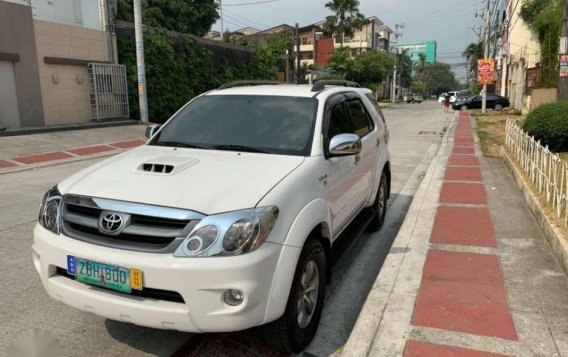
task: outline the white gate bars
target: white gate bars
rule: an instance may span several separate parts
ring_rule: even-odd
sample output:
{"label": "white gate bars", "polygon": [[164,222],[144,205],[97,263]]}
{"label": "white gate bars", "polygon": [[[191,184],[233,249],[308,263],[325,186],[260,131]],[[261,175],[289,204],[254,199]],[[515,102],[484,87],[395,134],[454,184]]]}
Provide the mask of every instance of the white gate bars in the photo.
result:
{"label": "white gate bars", "polygon": [[90,95],[92,119],[97,120],[115,118],[128,118],[129,114],[128,91],[126,69],[125,65],[95,63],[89,63],[88,68],[90,84]]}
{"label": "white gate bars", "polygon": [[568,212],[567,207],[568,199],[567,195],[568,173],[568,164],[560,158],[558,154],[552,152],[526,133],[512,120],[508,120],[506,126],[506,138],[505,145],[515,161],[528,177],[535,186],[539,193],[546,201],[550,207],[556,214],[558,218],[563,219],[565,228],[568,225]]}

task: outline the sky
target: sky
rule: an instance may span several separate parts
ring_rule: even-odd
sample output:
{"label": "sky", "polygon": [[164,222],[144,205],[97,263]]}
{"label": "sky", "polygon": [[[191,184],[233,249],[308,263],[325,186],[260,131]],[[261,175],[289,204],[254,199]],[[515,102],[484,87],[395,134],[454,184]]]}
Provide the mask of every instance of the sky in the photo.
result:
{"label": "sky", "polygon": [[[479,32],[479,28],[482,24],[482,18],[475,13],[481,14],[485,3],[483,0],[460,0],[456,1],[440,0],[360,0],[360,11],[367,17],[376,16],[388,26],[394,30],[396,24],[404,24],[403,34],[398,42],[408,42],[432,40],[437,41],[437,49],[438,61],[457,65],[453,68],[457,78],[461,82],[465,82],[465,66],[457,66],[466,62],[460,55],[469,43],[478,41],[478,36],[474,31]],[[222,0],[223,6],[224,27],[232,31],[248,26],[261,30],[285,23],[293,25],[297,22],[302,27],[322,20],[331,13],[324,5],[329,0]],[[220,21],[213,25],[213,29],[220,30]],[[245,6],[240,4],[260,2],[269,1]]]}

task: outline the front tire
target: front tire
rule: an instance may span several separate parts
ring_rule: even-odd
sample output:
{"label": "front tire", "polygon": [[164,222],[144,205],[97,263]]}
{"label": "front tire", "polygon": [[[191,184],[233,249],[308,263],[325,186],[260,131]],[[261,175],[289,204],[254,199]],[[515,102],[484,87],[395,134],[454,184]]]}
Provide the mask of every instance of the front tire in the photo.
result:
{"label": "front tire", "polygon": [[327,278],[327,264],[324,249],[320,241],[315,238],[309,238],[302,250],[295,272],[289,297],[284,315],[277,320],[265,326],[264,331],[270,343],[276,347],[288,353],[299,353],[309,345],[315,336],[321,315],[324,303]]}
{"label": "front tire", "polygon": [[495,104],[494,106],[494,110],[497,111],[501,111],[503,108],[504,107],[500,104]]}
{"label": "front tire", "polygon": [[469,109],[468,108],[467,105],[462,105],[460,108],[461,111],[465,111]]}
{"label": "front tire", "polygon": [[380,230],[384,223],[385,218],[387,209],[387,203],[389,194],[388,181],[387,175],[384,171],[381,176],[381,180],[379,184],[378,192],[373,205],[374,214],[372,219],[367,227],[367,231],[372,232],[376,232]]}

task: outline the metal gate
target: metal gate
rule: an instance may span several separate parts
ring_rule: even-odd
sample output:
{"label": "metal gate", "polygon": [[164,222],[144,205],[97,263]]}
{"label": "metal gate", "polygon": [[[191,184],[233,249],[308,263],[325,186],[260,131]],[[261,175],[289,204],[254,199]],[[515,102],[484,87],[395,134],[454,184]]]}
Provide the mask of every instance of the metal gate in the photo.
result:
{"label": "metal gate", "polygon": [[90,83],[91,116],[93,120],[97,120],[115,118],[128,118],[129,114],[128,91],[126,69],[125,65],[93,63],[89,63],[88,68]]}

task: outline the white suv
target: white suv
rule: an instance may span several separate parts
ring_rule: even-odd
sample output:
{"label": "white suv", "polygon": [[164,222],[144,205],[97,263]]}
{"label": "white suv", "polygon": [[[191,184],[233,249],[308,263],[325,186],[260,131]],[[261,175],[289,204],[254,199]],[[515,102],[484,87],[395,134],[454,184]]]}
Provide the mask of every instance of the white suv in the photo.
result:
{"label": "white suv", "polygon": [[277,346],[289,352],[298,352],[310,343],[317,329],[332,265],[331,246],[352,220],[363,211],[369,215],[369,230],[378,231],[384,220],[390,190],[389,137],[383,116],[369,89],[356,88],[353,83],[320,82],[313,85],[271,85],[234,83],[196,97],[176,113],[161,127],[148,127],[148,144],[100,162],[66,179],[47,192],[41,205],[38,223],[34,231],[33,260],[44,287],[51,297],[73,307],[112,319],[155,328],[194,332],[225,332],[265,325],[264,331]]}

